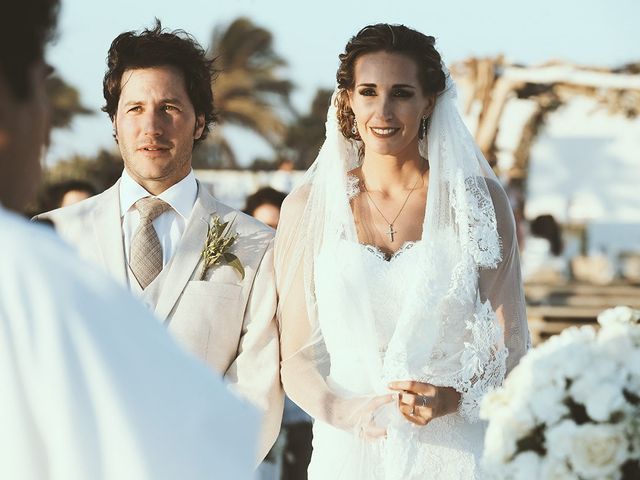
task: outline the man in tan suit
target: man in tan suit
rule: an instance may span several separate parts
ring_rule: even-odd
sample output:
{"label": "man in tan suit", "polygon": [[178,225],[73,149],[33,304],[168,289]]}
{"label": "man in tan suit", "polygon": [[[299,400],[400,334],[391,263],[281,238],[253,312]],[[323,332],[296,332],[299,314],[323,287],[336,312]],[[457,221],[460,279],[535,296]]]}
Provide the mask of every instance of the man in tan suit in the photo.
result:
{"label": "man in tan suit", "polygon": [[[140,297],[154,311],[180,343],[225,377],[234,389],[262,410],[264,418],[258,457],[263,459],[279,432],[283,401],[279,375],[279,346],[275,320],[276,296],[273,275],[273,231],[257,221],[219,202],[195,179],[191,167],[193,144],[203,140],[214,118],[211,88],[211,65],[200,46],[183,31],[166,32],[158,22],[153,29],[120,34],[112,43],[108,57],[108,69],[104,79],[105,111],[109,114],[124,163],[123,175],[115,185],[103,193],[72,206],[52,211],[40,217],[51,219],[60,235],[77,247],[82,256],[99,265]],[[237,240],[226,253],[237,256],[241,268],[227,255],[205,271],[201,255],[206,243],[208,227],[215,221],[232,222],[230,234],[237,234]]]}

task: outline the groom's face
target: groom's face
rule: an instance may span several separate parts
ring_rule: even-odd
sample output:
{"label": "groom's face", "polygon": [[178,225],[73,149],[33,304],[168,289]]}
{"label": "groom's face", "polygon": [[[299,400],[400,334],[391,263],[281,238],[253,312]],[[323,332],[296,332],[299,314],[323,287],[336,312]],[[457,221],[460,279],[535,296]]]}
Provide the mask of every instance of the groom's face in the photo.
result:
{"label": "groom's face", "polygon": [[184,76],[178,69],[168,66],[125,70],[121,80],[121,93],[114,122],[114,129],[126,170],[133,179],[155,196],[180,181],[190,172],[193,142],[201,136],[204,126],[204,115],[197,115],[186,90]]}

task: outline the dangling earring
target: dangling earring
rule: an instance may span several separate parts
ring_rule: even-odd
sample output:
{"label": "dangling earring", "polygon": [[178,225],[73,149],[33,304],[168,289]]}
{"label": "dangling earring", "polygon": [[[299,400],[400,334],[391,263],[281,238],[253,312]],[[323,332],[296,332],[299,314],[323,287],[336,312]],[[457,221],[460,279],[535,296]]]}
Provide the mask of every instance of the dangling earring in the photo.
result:
{"label": "dangling earring", "polygon": [[354,114],[353,119],[353,121],[351,131],[354,137],[358,137],[357,122]]}
{"label": "dangling earring", "polygon": [[430,117],[424,116],[422,117],[418,134],[420,140],[424,139],[427,133],[429,127],[430,121]]}

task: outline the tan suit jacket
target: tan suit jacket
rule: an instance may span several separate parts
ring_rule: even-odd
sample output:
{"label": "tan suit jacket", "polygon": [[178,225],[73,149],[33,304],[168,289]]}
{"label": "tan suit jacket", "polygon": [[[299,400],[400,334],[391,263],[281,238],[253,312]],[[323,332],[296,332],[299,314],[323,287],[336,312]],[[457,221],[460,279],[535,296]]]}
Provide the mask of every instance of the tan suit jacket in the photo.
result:
{"label": "tan suit jacket", "polygon": [[[181,344],[226,378],[235,390],[261,409],[264,415],[258,457],[262,459],[274,442],[279,431],[283,405],[283,394],[279,377],[279,350],[277,326],[275,321],[276,299],[273,260],[273,230],[252,218],[219,202],[199,182],[197,198],[183,235],[172,258],[157,279],[141,293],[141,298],[157,315]],[[74,205],[43,214],[38,218],[48,218],[53,221],[59,234],[76,247],[82,256],[105,269],[121,284],[128,286],[126,261],[121,223],[118,182],[105,192]],[[214,266],[208,272],[206,280],[199,281],[202,266],[200,255],[205,244],[207,226],[216,214],[224,221],[235,219],[233,227],[239,236],[232,250],[246,268],[243,281],[235,269],[227,265]]]}

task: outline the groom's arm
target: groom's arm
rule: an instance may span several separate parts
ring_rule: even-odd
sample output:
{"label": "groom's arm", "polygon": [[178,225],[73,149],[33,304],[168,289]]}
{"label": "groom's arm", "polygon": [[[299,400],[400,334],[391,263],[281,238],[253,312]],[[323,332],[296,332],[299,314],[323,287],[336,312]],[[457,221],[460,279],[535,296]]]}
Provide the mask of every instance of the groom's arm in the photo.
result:
{"label": "groom's arm", "polygon": [[275,317],[277,302],[274,274],[273,255],[273,239],[268,245],[256,272],[244,315],[242,332],[239,344],[238,355],[225,374],[226,380],[231,384],[233,389],[245,397],[261,410],[263,414],[262,428],[258,446],[258,461],[262,460],[266,455],[273,444],[279,432],[283,409],[284,396],[280,381],[279,370],[280,365],[278,331]]}

